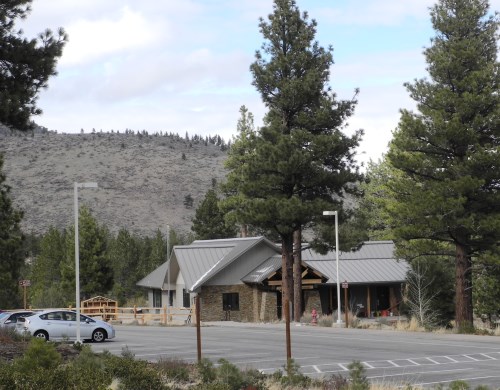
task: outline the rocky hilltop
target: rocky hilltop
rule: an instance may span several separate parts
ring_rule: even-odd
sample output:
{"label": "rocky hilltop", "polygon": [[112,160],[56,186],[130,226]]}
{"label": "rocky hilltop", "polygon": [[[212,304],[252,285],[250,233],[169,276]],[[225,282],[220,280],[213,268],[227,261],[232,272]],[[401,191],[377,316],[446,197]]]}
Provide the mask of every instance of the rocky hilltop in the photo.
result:
{"label": "rocky hilltop", "polygon": [[[121,133],[63,134],[44,131],[25,134],[2,131],[0,135],[0,153],[4,154],[4,172],[7,177],[6,183],[12,187],[11,195],[16,206],[24,210],[23,229],[26,233],[44,233],[51,225],[61,229],[71,226],[74,220],[74,182],[98,182],[99,189],[79,189],[79,204],[88,206],[99,222],[107,226],[114,233],[123,228],[135,233],[149,235],[159,229],[165,233],[167,224],[180,233],[190,231],[191,222],[197,206],[211,186],[214,178],[218,183],[226,177],[223,164],[227,154],[221,147],[204,139],[190,140],[175,135],[148,135],[144,132],[139,134],[131,132]],[[192,207],[185,205],[186,197],[194,199]]]}

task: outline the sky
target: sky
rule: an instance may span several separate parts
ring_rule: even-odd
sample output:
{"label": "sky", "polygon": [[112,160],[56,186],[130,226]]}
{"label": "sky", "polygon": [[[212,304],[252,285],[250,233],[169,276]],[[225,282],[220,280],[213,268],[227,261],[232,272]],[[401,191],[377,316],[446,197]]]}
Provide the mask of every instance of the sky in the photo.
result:
{"label": "sky", "polygon": [[[18,24],[27,37],[33,37],[47,28],[55,31],[62,26],[70,37],[57,66],[58,75],[49,80],[49,88],[41,92],[38,105],[45,113],[33,119],[40,125],[62,133],[101,131],[147,130],[150,134],[161,131],[184,134],[219,135],[229,142],[235,136],[240,107],[244,105],[254,114],[256,126],[261,126],[266,109],[252,82],[249,68],[264,41],[258,27],[260,17],[266,18],[272,12],[273,0],[33,0],[32,11],[26,20]],[[423,49],[429,46],[434,33],[430,21],[429,9],[435,0],[296,0],[299,9],[318,22],[316,40],[324,47],[332,46],[334,59],[329,84],[339,99],[352,99],[356,87],[360,90],[355,115],[349,119],[346,133],[351,134],[359,128],[366,133],[357,151],[358,162],[378,161],[384,153],[400,118],[400,109],[415,109],[415,104],[402,84],[427,76]],[[500,0],[489,0],[492,10],[500,10]]]}

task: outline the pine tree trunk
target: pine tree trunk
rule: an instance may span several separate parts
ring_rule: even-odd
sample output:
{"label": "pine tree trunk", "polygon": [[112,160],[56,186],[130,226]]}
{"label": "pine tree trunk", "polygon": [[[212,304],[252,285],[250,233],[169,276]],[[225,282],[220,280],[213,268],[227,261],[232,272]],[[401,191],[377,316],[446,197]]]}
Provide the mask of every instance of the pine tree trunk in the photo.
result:
{"label": "pine tree trunk", "polygon": [[473,325],[472,293],[472,265],[471,258],[466,249],[463,245],[456,243],[456,276],[455,283],[456,287],[455,304],[455,318],[457,327],[461,330],[465,330],[470,329]]}
{"label": "pine tree trunk", "polygon": [[294,237],[293,272],[294,296],[294,321],[299,323],[302,315],[302,277],[301,254],[301,229],[299,229],[294,232]]}
{"label": "pine tree trunk", "polygon": [[[293,302],[293,232],[281,238],[282,240],[282,287],[283,303],[287,298],[289,302]],[[283,314],[282,318],[285,318],[284,307],[285,305],[283,304]]]}

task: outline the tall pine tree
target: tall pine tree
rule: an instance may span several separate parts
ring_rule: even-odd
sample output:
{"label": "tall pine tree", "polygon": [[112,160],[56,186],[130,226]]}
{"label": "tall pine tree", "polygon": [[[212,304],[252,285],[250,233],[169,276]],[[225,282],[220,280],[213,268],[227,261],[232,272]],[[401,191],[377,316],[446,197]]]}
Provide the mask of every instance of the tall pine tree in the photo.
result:
{"label": "tall pine tree", "polygon": [[[307,13],[301,14],[294,0],[274,0],[274,13],[268,16],[268,22],[261,18],[259,26],[265,40],[261,51],[257,51],[256,60],[251,66],[253,82],[268,110],[264,120],[264,126],[257,131],[246,128],[240,132],[229,153],[227,167],[231,170],[224,188],[229,197],[223,201],[225,209],[230,210],[238,222],[274,231],[280,236],[282,248],[282,288],[284,299],[293,302],[293,240],[294,232],[316,221],[323,210],[342,209],[342,195],[352,189],[351,184],[360,179],[354,160],[354,150],[358,144],[362,132],[356,132],[354,136],[348,137],[341,132],[347,118],[353,113],[355,101],[338,101],[328,85],[330,67],[333,63],[332,48],[324,49],[314,40],[316,32],[316,21],[309,21]],[[295,319],[300,318],[300,302],[295,302]]]}
{"label": "tall pine tree", "polygon": [[3,155],[0,153],[0,286],[0,307],[13,309],[12,308],[19,307],[20,300],[20,296],[18,284],[20,276],[20,272],[24,259],[22,251],[23,235],[20,228],[20,224],[22,217],[22,212],[14,208],[10,195],[10,187],[5,182],[6,178],[2,171],[3,165]]}
{"label": "tall pine tree", "polygon": [[406,85],[411,97],[417,102],[418,112],[403,111],[387,157],[397,172],[388,184],[395,202],[391,203],[392,227],[400,240],[447,243],[455,260],[455,315],[458,326],[464,329],[472,327],[472,265],[477,255],[498,245],[500,237],[500,166],[499,162],[500,142],[499,65],[497,58],[497,47],[499,20],[498,14],[488,16],[488,0],[441,0],[431,9],[431,18],[436,34],[425,53],[430,79],[422,79]]}

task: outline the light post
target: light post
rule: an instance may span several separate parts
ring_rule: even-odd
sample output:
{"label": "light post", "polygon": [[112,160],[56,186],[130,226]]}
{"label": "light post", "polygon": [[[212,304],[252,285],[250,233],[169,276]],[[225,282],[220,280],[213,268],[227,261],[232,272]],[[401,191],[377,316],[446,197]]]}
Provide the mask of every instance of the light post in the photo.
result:
{"label": "light post", "polygon": [[167,225],[167,259],[168,263],[167,274],[167,314],[166,323],[168,324],[169,320],[170,304],[170,293],[171,295],[170,288],[170,276],[171,278],[170,269],[170,247],[169,243],[170,227],[171,226]]}
{"label": "light post", "polygon": [[340,290],[340,286],[339,263],[339,259],[338,252],[339,254],[338,231],[338,211],[323,211],[323,215],[326,216],[335,215],[335,240],[336,262],[337,285],[337,305],[338,309],[337,320],[337,324],[342,324],[341,315]]}
{"label": "light post", "polygon": [[76,294],[76,315],[77,319],[76,324],[76,343],[81,344],[80,331],[80,292],[79,269],[79,237],[78,218],[79,214],[78,203],[78,188],[96,188],[98,187],[97,183],[93,182],[80,183],[74,182],[74,206],[75,228],[75,272]]}

